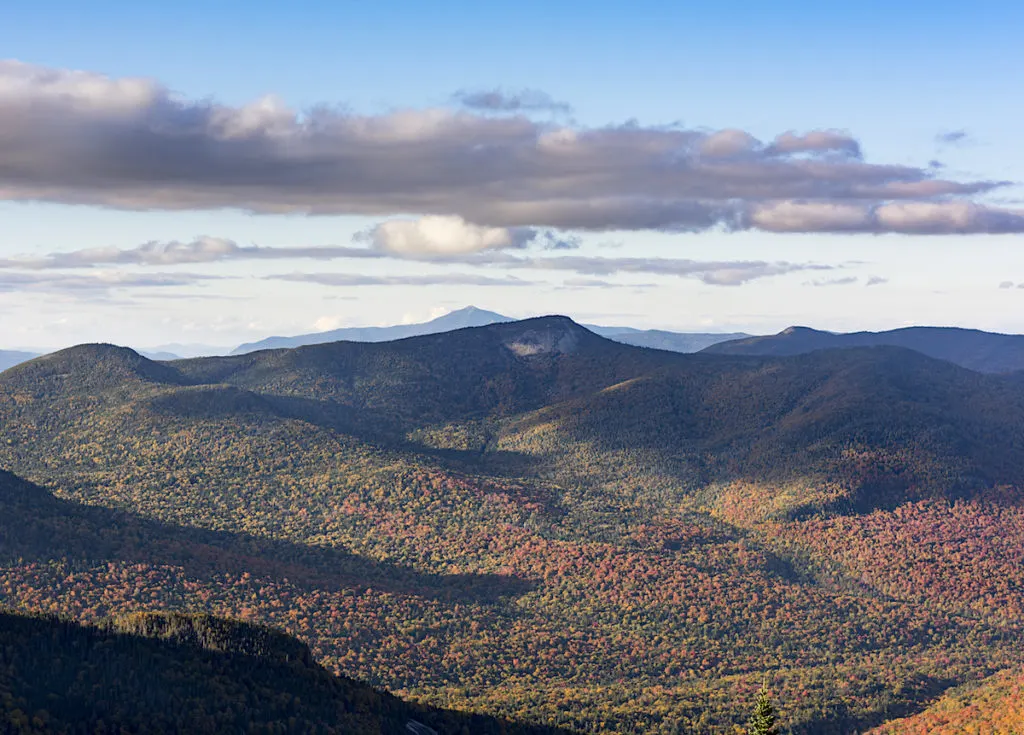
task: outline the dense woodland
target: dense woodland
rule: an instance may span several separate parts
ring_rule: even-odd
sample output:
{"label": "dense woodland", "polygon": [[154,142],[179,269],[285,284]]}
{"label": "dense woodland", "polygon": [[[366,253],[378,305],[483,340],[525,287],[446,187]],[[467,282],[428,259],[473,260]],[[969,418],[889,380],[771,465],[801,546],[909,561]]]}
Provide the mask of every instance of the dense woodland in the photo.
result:
{"label": "dense woodland", "polygon": [[1024,453],[1024,385],[1012,376],[986,376],[896,347],[826,352],[783,358],[681,355],[611,343],[557,317],[378,344],[337,343],[231,357],[157,363],[112,346],[83,346],[25,363],[0,374],[0,521],[0,603],[92,624],[142,609],[199,611],[282,628],[308,645],[314,660],[330,671],[432,706],[587,732],[724,733],[742,725],[766,677],[790,733],[856,732],[886,723],[894,733],[953,688],[1024,667],[1020,612],[1024,606]]}

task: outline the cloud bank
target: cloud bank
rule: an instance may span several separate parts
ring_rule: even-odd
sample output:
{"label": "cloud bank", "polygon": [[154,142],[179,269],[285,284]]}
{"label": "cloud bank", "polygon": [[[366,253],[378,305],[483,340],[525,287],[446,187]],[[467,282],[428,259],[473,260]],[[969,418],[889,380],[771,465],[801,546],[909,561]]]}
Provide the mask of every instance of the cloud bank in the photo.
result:
{"label": "cloud bank", "polygon": [[456,286],[529,286],[538,285],[532,282],[510,277],[504,278],[497,278],[467,274],[449,274],[377,276],[354,274],[332,273],[293,273],[268,276],[264,279],[317,284],[331,286],[433,286],[437,285]]}
{"label": "cloud bank", "polygon": [[9,292],[39,291],[46,292],[66,292],[84,294],[107,292],[114,289],[160,287],[187,286],[218,278],[214,276],[190,273],[156,273],[134,274],[119,272],[107,272],[92,274],[9,273],[0,271],[0,293]]}
{"label": "cloud bank", "polygon": [[[30,273],[10,276],[40,281],[47,277],[31,274],[35,271],[100,268],[113,265],[162,266],[252,260],[276,261],[305,259],[324,261],[347,258],[405,260],[516,270],[568,272],[587,277],[621,274],[640,274],[696,278],[709,285],[739,285],[756,279],[796,272],[834,270],[837,266],[779,261],[703,261],[681,258],[639,257],[606,257],[505,252],[506,247],[521,248],[530,242],[545,253],[574,249],[576,243],[525,231],[508,241],[502,231],[446,221],[423,227],[421,220],[390,222],[398,227],[376,227],[359,237],[369,241],[369,247],[333,246],[286,247],[242,246],[229,239],[203,236],[189,242],[148,242],[132,248],[93,248],[54,253],[43,257],[20,257],[0,260],[0,271],[18,270]],[[363,276],[323,274],[323,280],[305,275],[302,280],[341,285],[424,285],[408,277],[392,279]],[[449,285],[521,285],[528,282],[452,273]],[[432,275],[421,280],[429,284],[445,282]],[[291,276],[280,276],[284,280],[297,280]]]}
{"label": "cloud bank", "polygon": [[464,226],[439,239],[434,219],[388,226],[373,236],[379,247],[445,253],[518,247],[526,227],[586,231],[756,229],[778,232],[861,232],[918,235],[1024,232],[1024,211],[987,206],[976,198],[1007,182],[939,179],[934,168],[865,161],[858,140],[841,130],[787,131],[765,142],[742,130],[713,131],[631,123],[592,128],[535,120],[521,113],[550,102],[549,98],[502,92],[464,93],[462,109],[401,110],[379,115],[361,115],[326,107],[299,113],[271,96],[240,106],[182,98],[152,79],[126,78],[0,61],[0,200],[65,202],[129,209],[238,209],[255,212],[461,218]]}

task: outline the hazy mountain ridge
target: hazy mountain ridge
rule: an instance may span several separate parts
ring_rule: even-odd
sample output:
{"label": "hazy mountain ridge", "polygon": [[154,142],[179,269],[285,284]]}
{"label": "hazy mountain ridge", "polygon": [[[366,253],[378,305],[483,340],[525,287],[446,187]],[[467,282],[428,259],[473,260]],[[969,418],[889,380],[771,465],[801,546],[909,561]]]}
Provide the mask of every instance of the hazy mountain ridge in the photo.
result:
{"label": "hazy mountain ridge", "polygon": [[[230,353],[236,355],[266,349],[290,348],[336,341],[381,342],[450,331],[464,328],[516,321],[512,318],[497,313],[468,306],[424,323],[378,327],[354,327],[287,337],[271,337],[255,342],[241,345]],[[644,330],[627,327],[611,327],[583,324],[588,330],[622,343],[680,352],[695,352],[717,342],[750,336],[742,333],[682,333],[660,330]]]}
{"label": "hazy mountain ridge", "polygon": [[699,352],[707,347],[721,342],[746,338],[751,336],[745,333],[682,333],[663,330],[638,330],[613,327],[599,327],[591,325],[584,325],[597,333],[619,342],[636,346],[685,353]]}
{"label": "hazy mountain ridge", "polygon": [[983,373],[1008,373],[1024,369],[1024,335],[1001,334],[953,327],[915,327],[878,332],[837,333],[821,331],[805,327],[790,327],[775,335],[752,337],[707,346],[703,351],[714,354],[777,356],[795,355],[825,349],[882,346],[903,347]]}
{"label": "hazy mountain ridge", "polygon": [[373,327],[351,327],[287,337],[280,336],[270,337],[256,342],[242,344],[230,352],[231,356],[266,349],[291,348],[308,345],[339,341],[372,342],[383,342],[428,334],[450,331],[468,327],[481,326],[514,320],[499,314],[470,306],[444,315],[423,323]]}

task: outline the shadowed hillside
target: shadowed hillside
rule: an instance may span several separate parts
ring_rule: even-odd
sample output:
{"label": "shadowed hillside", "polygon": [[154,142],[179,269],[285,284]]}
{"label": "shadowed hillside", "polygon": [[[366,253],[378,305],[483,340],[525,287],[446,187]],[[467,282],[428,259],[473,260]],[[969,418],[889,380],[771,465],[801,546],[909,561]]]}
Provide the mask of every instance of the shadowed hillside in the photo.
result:
{"label": "shadowed hillside", "polygon": [[289,636],[263,627],[202,615],[139,613],[120,615],[91,626],[51,616],[30,616],[0,609],[0,662],[5,670],[0,682],[0,731],[11,733],[143,732],[150,733],[188,732],[193,733],[254,732],[377,734],[438,733],[555,733],[553,729],[525,727],[492,719],[413,705],[352,680],[334,676],[314,663],[307,647]]}

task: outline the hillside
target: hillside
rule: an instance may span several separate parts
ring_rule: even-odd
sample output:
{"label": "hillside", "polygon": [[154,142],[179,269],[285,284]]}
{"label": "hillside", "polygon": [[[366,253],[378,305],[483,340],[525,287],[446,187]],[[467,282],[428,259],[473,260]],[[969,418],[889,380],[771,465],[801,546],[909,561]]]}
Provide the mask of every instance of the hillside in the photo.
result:
{"label": "hillside", "polygon": [[824,349],[887,346],[903,347],[983,373],[1008,373],[1024,369],[1024,336],[992,333],[968,329],[941,327],[912,327],[880,332],[832,333],[801,327],[791,327],[775,335],[753,337],[715,344],[704,349],[707,353],[727,355],[791,356]]}
{"label": "hillside", "polygon": [[162,613],[129,613],[88,625],[52,616],[27,615],[0,609],[0,664],[5,668],[0,683],[0,730],[12,733],[116,732],[180,732],[199,733],[246,732],[342,733],[353,735],[466,732],[503,734],[556,732],[548,729],[524,727],[486,718],[413,705],[347,678],[334,676],[313,662],[309,649],[299,641],[267,628],[198,614]]}
{"label": "hillside", "polygon": [[683,354],[619,345],[558,316],[379,343],[338,343],[156,364],[126,349],[100,345],[80,345],[0,374],[0,463],[38,486],[15,480],[0,519],[0,544],[10,550],[0,573],[0,602],[91,621],[134,609],[197,610],[280,627],[304,640],[322,666],[417,702],[591,732],[720,732],[744,721],[753,692],[768,675],[793,733],[847,733],[913,714],[948,689],[1024,663],[1018,611],[1024,610],[1024,524],[1021,501],[1024,385],[894,347],[818,352],[785,359]]}
{"label": "hillside", "polygon": [[986,679],[980,683],[958,688],[944,695],[924,711],[914,716],[895,720],[871,731],[871,735],[964,735],[970,733],[989,735],[1017,735],[1021,730],[1021,724],[1024,720],[1024,675],[1018,670],[1008,670]]}

